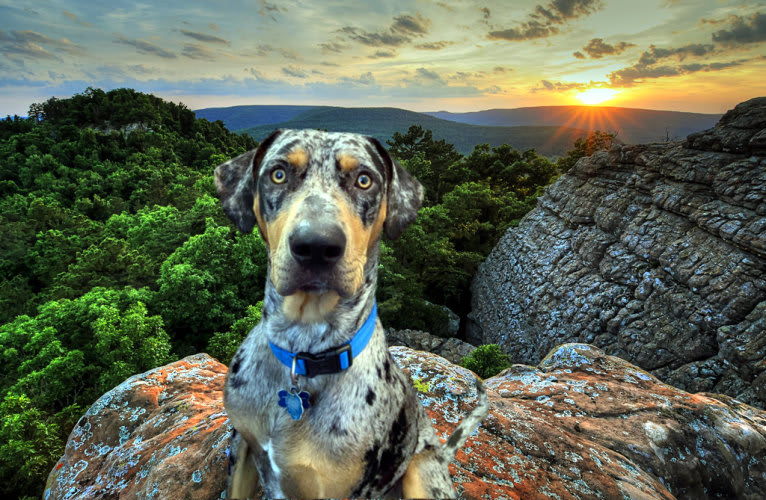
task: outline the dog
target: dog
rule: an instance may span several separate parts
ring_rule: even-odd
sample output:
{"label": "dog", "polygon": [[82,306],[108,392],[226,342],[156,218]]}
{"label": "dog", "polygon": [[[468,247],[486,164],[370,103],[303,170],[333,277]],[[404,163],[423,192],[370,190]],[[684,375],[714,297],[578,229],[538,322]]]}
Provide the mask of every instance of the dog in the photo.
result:
{"label": "dog", "polygon": [[257,225],[268,252],[267,280],[260,323],[249,333],[232,360],[225,384],[224,404],[234,429],[230,447],[227,498],[249,498],[257,494],[258,477],[266,497],[328,498],[372,497],[443,498],[456,495],[447,469],[450,460],[489,411],[486,393],[477,378],[478,405],[442,445],[409,380],[390,355],[376,310],[375,294],[381,233],[394,240],[415,219],[423,198],[423,186],[395,161],[376,139],[356,134],[301,130],[276,130],[256,148],[215,168],[215,184],[225,212],[241,232],[250,232]]}

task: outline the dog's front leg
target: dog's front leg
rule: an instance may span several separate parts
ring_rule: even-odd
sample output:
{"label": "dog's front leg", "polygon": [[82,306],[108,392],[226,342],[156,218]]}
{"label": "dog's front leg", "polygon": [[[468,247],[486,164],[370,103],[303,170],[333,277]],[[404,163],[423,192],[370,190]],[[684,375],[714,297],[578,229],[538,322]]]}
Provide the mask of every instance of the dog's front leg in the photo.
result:
{"label": "dog's front leg", "polygon": [[[259,476],[256,466],[256,461],[253,452],[247,442],[243,439],[242,435],[233,429],[230,443],[229,454],[229,466],[228,471],[229,475],[227,483],[226,494],[226,499],[241,499],[262,498],[262,491],[258,480]],[[265,455],[261,449],[261,454]]]}

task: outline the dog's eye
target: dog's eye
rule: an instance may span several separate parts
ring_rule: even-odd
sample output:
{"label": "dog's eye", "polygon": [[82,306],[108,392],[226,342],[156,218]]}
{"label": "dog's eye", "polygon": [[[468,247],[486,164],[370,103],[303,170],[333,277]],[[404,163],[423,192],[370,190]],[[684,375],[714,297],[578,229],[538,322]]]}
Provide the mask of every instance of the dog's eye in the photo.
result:
{"label": "dog's eye", "polygon": [[271,180],[276,184],[280,184],[285,182],[287,177],[286,174],[285,170],[281,168],[277,168],[271,172]]}
{"label": "dog's eye", "polygon": [[358,176],[356,182],[356,184],[359,188],[367,190],[372,184],[372,180],[369,175],[363,173]]}

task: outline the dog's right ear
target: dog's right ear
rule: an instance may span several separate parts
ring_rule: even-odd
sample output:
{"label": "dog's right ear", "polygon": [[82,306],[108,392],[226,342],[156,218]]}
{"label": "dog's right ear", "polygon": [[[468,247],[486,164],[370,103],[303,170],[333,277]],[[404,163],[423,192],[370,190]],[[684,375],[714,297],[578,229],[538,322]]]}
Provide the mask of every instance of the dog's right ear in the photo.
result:
{"label": "dog's right ear", "polygon": [[258,147],[220,165],[216,167],[214,174],[215,185],[225,213],[233,221],[237,228],[246,233],[251,232],[256,222],[254,207],[254,200],[256,189],[256,181],[261,163],[266,152],[277,137],[281,134],[282,130],[276,130],[265,139]]}

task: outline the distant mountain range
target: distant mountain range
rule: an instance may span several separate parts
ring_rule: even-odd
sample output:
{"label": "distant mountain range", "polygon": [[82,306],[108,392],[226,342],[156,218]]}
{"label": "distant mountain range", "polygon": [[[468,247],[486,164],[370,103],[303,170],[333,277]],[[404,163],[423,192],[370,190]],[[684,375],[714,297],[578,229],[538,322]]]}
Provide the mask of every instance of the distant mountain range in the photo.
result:
{"label": "distant mountain range", "polygon": [[617,133],[618,140],[627,143],[641,143],[680,139],[691,133],[711,127],[717,122],[721,115],[610,107],[570,106],[556,106],[498,109],[467,113],[434,112],[420,113],[397,108],[353,108],[314,106],[249,105],[223,108],[207,108],[194,111],[198,118],[223,121],[230,130],[247,133],[259,141],[276,128],[316,128],[334,131],[350,131],[374,136],[385,143],[396,132],[406,132],[411,125],[419,125],[434,132],[434,139],[443,139],[453,144],[463,154],[469,154],[477,144],[487,143],[494,147],[506,143],[522,151],[534,148],[543,155],[558,156],[570,149],[577,138],[585,136],[589,131],[598,130]]}
{"label": "distant mountain range", "polygon": [[468,124],[490,126],[530,126],[551,125],[564,126],[588,130],[598,130],[615,133],[623,143],[643,143],[682,139],[691,133],[706,129],[715,125],[722,115],[629,108],[588,106],[543,106],[511,109],[494,109],[476,112],[462,113],[452,113],[444,111],[425,113],[439,118]]}

